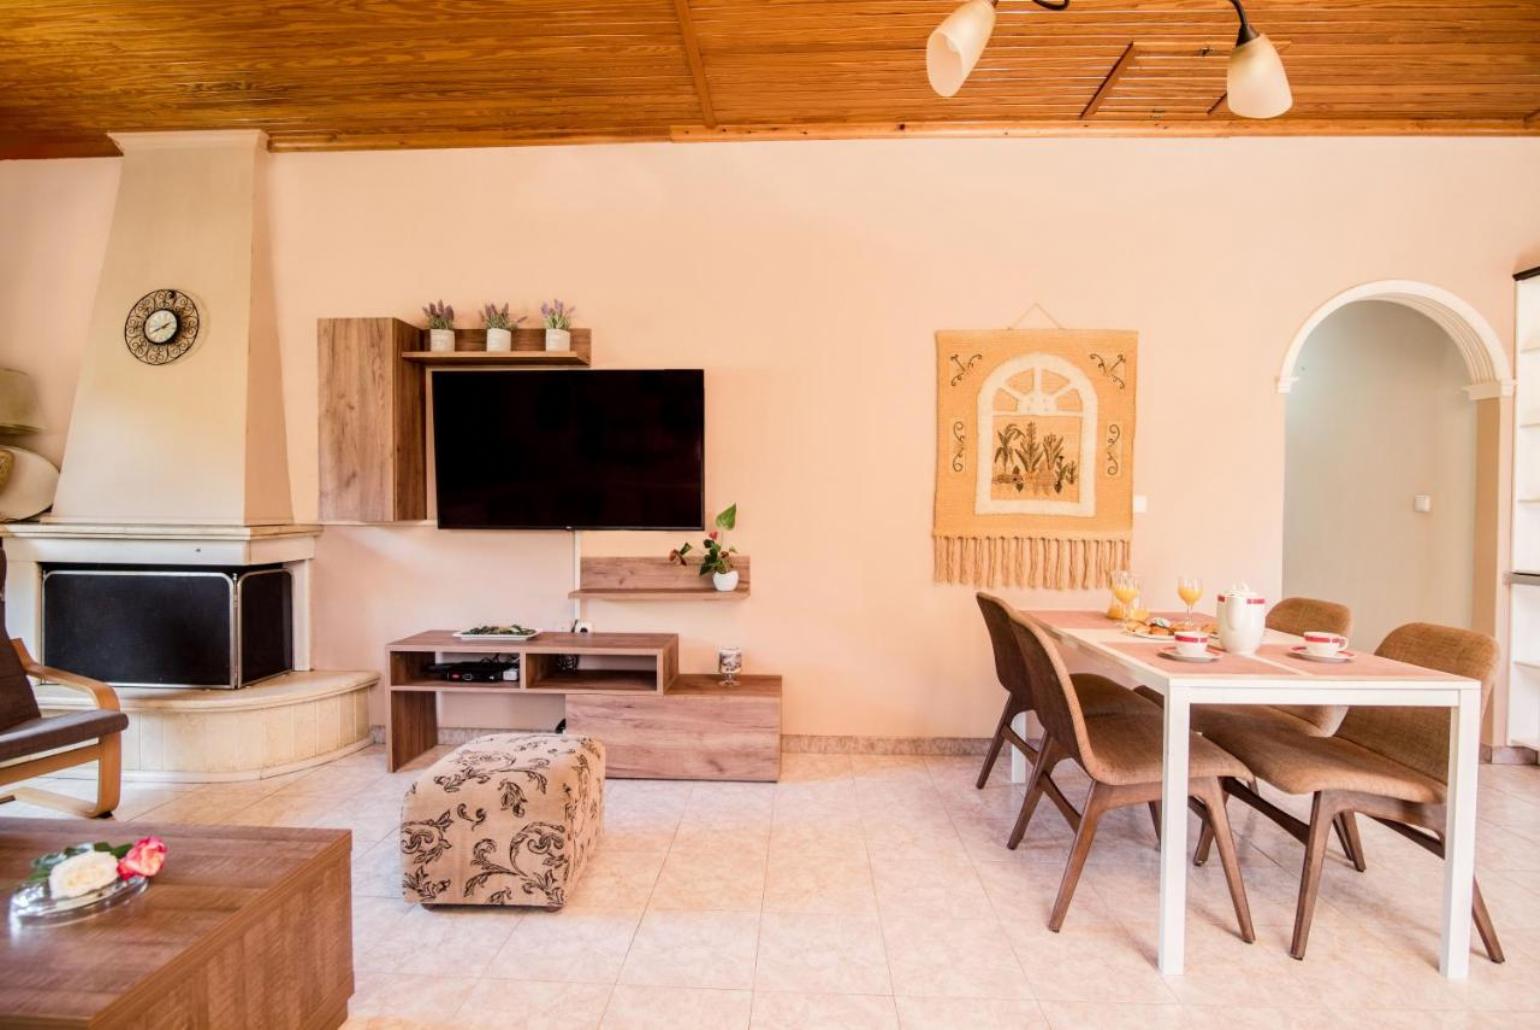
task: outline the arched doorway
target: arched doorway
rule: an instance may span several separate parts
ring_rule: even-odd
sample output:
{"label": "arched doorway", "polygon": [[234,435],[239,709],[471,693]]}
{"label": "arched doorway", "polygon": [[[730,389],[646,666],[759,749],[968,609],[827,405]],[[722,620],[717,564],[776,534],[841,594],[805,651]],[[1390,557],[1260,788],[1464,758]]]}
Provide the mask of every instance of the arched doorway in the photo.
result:
{"label": "arched doorway", "polygon": [[1355,607],[1356,644],[1371,649],[1390,626],[1417,618],[1466,625],[1498,635],[1502,520],[1499,504],[1507,480],[1501,461],[1502,398],[1513,393],[1507,356],[1493,328],[1469,304],[1435,285],[1393,279],[1356,287],[1331,298],[1305,321],[1287,350],[1277,384],[1287,399],[1284,591],[1331,597]]}

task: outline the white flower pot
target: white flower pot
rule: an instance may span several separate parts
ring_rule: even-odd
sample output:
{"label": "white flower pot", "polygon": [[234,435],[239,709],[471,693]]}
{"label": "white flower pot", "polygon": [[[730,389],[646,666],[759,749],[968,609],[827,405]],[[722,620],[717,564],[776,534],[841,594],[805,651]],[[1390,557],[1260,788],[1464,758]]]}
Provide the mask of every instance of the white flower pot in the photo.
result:
{"label": "white flower pot", "polygon": [[713,573],[713,585],[717,591],[730,592],[735,590],[739,581],[739,572],[735,569],[725,573]]}
{"label": "white flower pot", "polygon": [[451,329],[430,329],[430,352],[453,352],[455,348],[455,330]]}
{"label": "white flower pot", "polygon": [[547,328],[545,332],[545,351],[569,351],[571,342],[570,330]]}
{"label": "white flower pot", "polygon": [[486,349],[490,352],[510,352],[512,348],[512,335],[511,330],[503,328],[487,328],[486,333]]}

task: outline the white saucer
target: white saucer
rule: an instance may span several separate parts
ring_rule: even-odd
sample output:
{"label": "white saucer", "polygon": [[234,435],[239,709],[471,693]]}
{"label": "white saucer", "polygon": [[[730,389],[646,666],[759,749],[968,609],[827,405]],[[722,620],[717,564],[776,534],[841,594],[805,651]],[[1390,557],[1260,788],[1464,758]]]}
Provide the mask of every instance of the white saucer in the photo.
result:
{"label": "white saucer", "polygon": [[1157,654],[1161,657],[1175,661],[1200,664],[1204,664],[1218,661],[1222,656],[1211,651],[1202,656],[1190,656],[1182,655],[1176,651],[1174,647],[1158,649]]}
{"label": "white saucer", "polygon": [[1345,649],[1332,656],[1320,656],[1309,653],[1303,645],[1297,645],[1289,649],[1289,653],[1294,657],[1304,660],[1336,664],[1350,662],[1355,657],[1353,653]]}

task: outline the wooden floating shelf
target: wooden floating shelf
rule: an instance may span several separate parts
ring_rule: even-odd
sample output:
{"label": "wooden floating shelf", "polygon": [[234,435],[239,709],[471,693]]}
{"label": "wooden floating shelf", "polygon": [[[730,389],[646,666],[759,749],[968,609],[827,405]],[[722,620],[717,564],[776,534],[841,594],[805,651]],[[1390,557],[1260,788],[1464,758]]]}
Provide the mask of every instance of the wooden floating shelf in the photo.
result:
{"label": "wooden floating shelf", "polygon": [[732,591],[688,589],[667,590],[583,589],[569,591],[568,599],[585,599],[627,601],[733,601],[746,599],[750,593],[748,588],[741,586]]}
{"label": "wooden floating shelf", "polygon": [[402,351],[401,357],[405,360],[431,366],[477,367],[484,366],[587,366],[591,364],[592,336],[590,328],[575,328],[571,330],[570,351],[545,351],[545,330],[541,328],[519,328],[511,331],[511,351],[487,351],[486,329],[455,329],[455,350],[436,352],[428,349],[429,330],[420,330],[418,349]]}
{"label": "wooden floating shelf", "polygon": [[400,354],[404,360],[430,366],[448,367],[569,366],[587,367],[590,363],[587,357],[576,352],[517,352],[457,351],[453,352],[405,351]]}
{"label": "wooden floating shelf", "polygon": [[665,558],[643,557],[599,557],[582,559],[578,589],[568,592],[569,599],[590,599],[616,601],[731,601],[747,599],[751,590],[751,562],[747,556],[735,555],[735,567],[739,573],[739,583],[734,591],[717,591],[710,580],[699,573],[700,558],[691,555],[688,565],[682,566]]}

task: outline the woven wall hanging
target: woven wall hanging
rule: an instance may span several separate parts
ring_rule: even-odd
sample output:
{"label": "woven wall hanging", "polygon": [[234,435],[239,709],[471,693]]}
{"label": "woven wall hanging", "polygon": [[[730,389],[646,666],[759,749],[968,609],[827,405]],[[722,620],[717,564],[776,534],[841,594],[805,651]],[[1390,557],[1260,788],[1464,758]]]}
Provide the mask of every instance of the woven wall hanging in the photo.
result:
{"label": "woven wall hanging", "polygon": [[1093,588],[1105,585],[1111,570],[1127,567],[1132,526],[1132,468],[1136,405],[1137,333],[1124,331],[1035,330],[943,331],[937,333],[938,446],[933,537],[936,581],[990,587],[1009,585],[1055,589]]}

